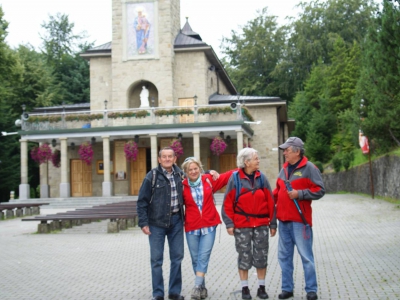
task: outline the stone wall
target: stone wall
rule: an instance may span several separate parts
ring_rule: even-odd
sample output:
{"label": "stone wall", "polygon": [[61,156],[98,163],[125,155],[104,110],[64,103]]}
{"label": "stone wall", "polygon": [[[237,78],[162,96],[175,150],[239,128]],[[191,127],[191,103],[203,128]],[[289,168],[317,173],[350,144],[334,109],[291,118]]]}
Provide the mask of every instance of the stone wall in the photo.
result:
{"label": "stone wall", "polygon": [[[400,183],[399,185],[400,177],[400,157],[387,155],[372,162],[372,169],[374,193],[375,196],[382,196],[400,199]],[[331,193],[342,191],[351,192],[356,192],[368,194],[371,194],[370,171],[369,163],[365,163],[365,164],[355,167],[347,171],[343,171],[338,173],[322,174],[325,185],[326,192]]]}

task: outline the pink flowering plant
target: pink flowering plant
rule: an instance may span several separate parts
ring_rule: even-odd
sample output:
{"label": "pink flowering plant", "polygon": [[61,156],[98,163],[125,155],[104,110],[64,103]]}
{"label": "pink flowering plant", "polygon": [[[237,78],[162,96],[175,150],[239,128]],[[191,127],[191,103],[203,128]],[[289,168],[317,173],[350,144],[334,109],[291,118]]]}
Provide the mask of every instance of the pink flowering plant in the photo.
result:
{"label": "pink flowering plant", "polygon": [[92,162],[93,156],[93,152],[92,145],[88,142],[84,142],[86,143],[81,144],[79,148],[78,153],[81,159],[88,165],[90,165]]}
{"label": "pink flowering plant", "polygon": [[60,166],[61,158],[60,151],[57,149],[56,148],[52,154],[51,159],[51,160],[54,167],[59,168]]}
{"label": "pink flowering plant", "polygon": [[33,160],[39,164],[45,163],[51,160],[52,152],[50,147],[49,144],[42,144],[41,146],[37,147],[36,146],[32,148],[31,153],[31,157]]}
{"label": "pink flowering plant", "polygon": [[170,146],[174,151],[177,158],[179,158],[182,154],[183,156],[183,148],[181,142],[178,140],[174,140],[171,144]]}
{"label": "pink flowering plant", "polygon": [[227,146],[226,142],[220,137],[218,136],[214,138],[210,146],[210,148],[213,154],[218,156],[224,152]]}
{"label": "pink flowering plant", "polygon": [[128,161],[136,161],[138,153],[138,146],[136,142],[132,141],[127,141],[124,146],[124,150],[125,156]]}

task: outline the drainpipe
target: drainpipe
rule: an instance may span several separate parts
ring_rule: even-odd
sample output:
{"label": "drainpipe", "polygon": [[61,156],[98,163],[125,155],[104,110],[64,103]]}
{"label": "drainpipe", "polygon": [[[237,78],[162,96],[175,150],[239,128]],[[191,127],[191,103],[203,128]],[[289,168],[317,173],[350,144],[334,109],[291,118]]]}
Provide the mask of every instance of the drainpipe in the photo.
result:
{"label": "drainpipe", "polygon": [[219,70],[217,69],[215,70],[217,81],[217,94],[219,94]]}
{"label": "drainpipe", "polygon": [[[281,137],[281,124],[279,114],[279,112],[282,107],[283,106],[279,106],[278,108],[277,106],[277,128],[278,128],[277,132],[277,136],[278,146],[280,145]],[[278,150],[278,161],[279,165],[278,168],[279,168],[278,172],[279,172],[282,166],[282,157],[279,151],[279,147]]]}

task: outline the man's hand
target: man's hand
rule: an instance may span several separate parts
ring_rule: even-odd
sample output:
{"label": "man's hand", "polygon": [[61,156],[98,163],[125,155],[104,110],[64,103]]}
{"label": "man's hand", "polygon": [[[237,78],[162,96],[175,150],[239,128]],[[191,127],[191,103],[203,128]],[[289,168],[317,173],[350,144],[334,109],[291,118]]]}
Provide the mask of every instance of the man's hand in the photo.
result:
{"label": "man's hand", "polygon": [[227,231],[229,235],[234,235],[234,228],[227,228]]}
{"label": "man's hand", "polygon": [[150,235],[151,233],[149,229],[149,226],[146,226],[142,227],[142,232],[147,235]]}
{"label": "man's hand", "polygon": [[276,231],[278,230],[270,228],[270,236],[273,237],[276,235]]}
{"label": "man's hand", "polygon": [[212,175],[214,181],[218,179],[220,175],[217,171],[213,170],[211,170],[210,169],[209,174]]}
{"label": "man's hand", "polygon": [[293,189],[292,191],[288,191],[289,198],[292,199],[298,199],[299,194],[298,191],[299,190],[295,190]]}

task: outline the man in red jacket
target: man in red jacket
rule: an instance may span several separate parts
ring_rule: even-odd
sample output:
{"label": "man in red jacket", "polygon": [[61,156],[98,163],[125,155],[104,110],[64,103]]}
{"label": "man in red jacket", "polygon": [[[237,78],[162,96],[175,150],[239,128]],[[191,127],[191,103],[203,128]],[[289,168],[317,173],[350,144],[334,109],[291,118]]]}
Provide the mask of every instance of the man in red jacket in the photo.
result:
{"label": "man in red jacket", "polygon": [[293,277],[293,264],[294,246],[296,246],[302,260],[305,278],[305,289],[307,293],[307,300],[314,300],[318,299],[317,292],[317,282],[313,252],[312,247],[313,240],[312,225],[312,214],[311,201],[320,199],[325,193],[324,187],[320,172],[316,166],[310,162],[304,155],[304,145],[302,140],[297,137],[290,137],[285,143],[279,146],[285,157],[286,161],[282,169],[279,174],[273,194],[276,203],[279,236],[278,253],[278,259],[282,272],[282,292],[279,296],[279,299],[287,299],[293,297],[294,284]]}

